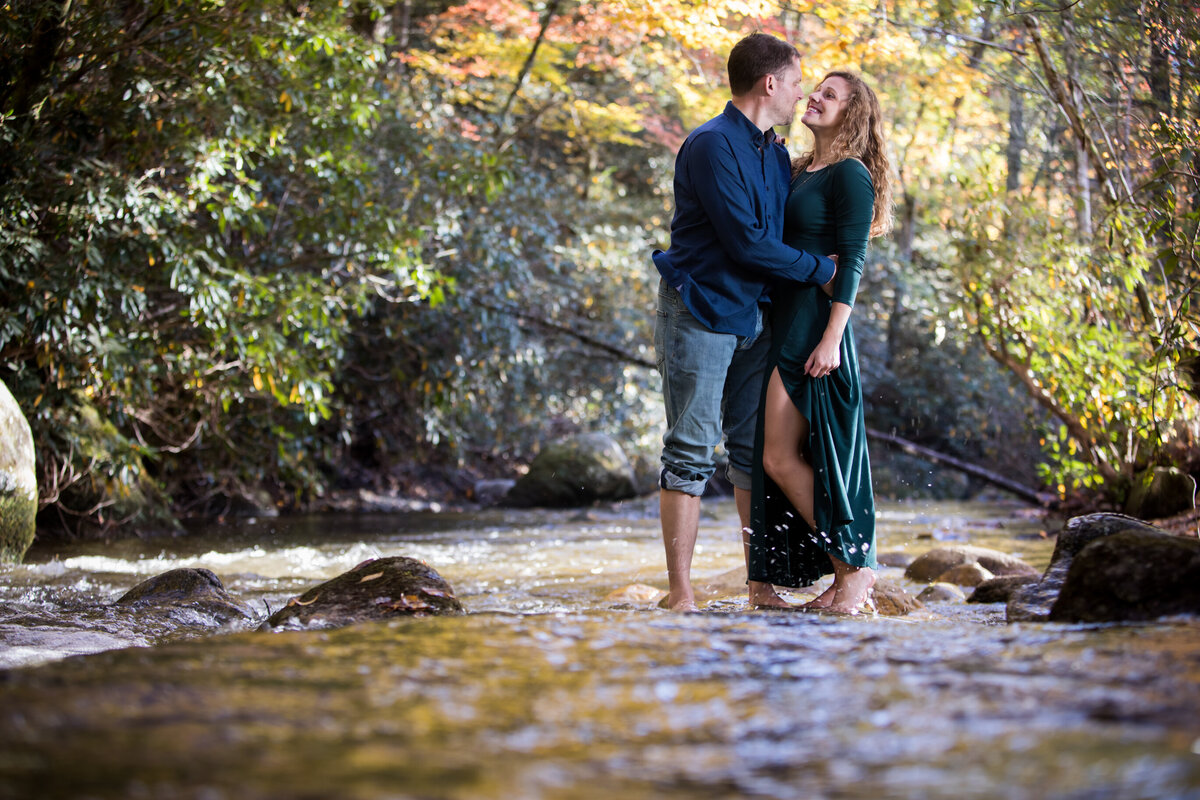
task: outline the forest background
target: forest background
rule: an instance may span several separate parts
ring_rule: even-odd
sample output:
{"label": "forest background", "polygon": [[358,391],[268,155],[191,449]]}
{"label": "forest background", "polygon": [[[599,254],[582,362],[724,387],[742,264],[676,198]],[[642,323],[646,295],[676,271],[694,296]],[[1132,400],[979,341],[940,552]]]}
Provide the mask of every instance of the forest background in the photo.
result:
{"label": "forest background", "polygon": [[[225,513],[246,499],[280,508],[309,509],[338,488],[417,493],[431,475],[468,476],[513,475],[551,438],[577,430],[609,432],[632,454],[655,459],[663,420],[651,335],[657,279],[648,254],[669,243],[673,154],[688,131],[724,107],[726,53],[742,34],[765,29],[799,45],[809,85],[833,68],[860,70],[882,98],[897,181],[895,233],[873,244],[855,312],[870,427],[989,468],[1077,505],[1120,506],[1136,471],[1161,463],[1200,473],[1195,384],[1200,318],[1192,300],[1198,286],[1200,17],[1193,2],[1095,0],[1066,4],[948,0],[733,1],[317,0],[11,0],[0,16],[0,374],[29,418],[37,445],[41,536],[159,527],[190,516]],[[959,494],[976,489],[877,447],[876,487],[886,496]],[[788,137],[795,153],[808,141],[799,123]]]}

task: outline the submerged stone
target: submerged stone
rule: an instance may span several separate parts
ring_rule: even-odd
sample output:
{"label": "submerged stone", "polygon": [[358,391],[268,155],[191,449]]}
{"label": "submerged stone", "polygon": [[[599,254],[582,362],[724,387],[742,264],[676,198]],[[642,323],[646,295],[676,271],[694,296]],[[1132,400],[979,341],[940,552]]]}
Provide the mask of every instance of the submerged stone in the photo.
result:
{"label": "submerged stone", "polygon": [[1200,614],[1200,539],[1176,536],[1154,530],[1126,530],[1090,543],[1080,551],[1071,564],[1059,594],[1050,611],[1049,620],[1069,622],[1137,621],[1179,614]]}
{"label": "submerged stone", "polygon": [[214,622],[219,623],[235,619],[246,619],[252,616],[250,609],[244,603],[229,595],[217,575],[208,569],[198,568],[181,568],[166,572],[143,581],[129,590],[114,603],[119,606],[162,609],[191,608],[212,617]]}
{"label": "submerged stone", "polygon": [[935,582],[926,587],[918,594],[917,599],[924,603],[935,602],[963,602],[966,598],[965,594],[956,584],[941,582]]}
{"label": "submerged stone", "polygon": [[352,569],[291,599],[287,605],[270,616],[261,628],[266,629],[287,625],[293,627],[339,627],[365,621],[405,616],[424,616],[462,613],[464,609],[449,583],[435,570],[422,562],[412,558],[397,556],[366,561]]}
{"label": "submerged stone", "polygon": [[604,602],[609,603],[619,604],[654,605],[666,598],[668,594],[665,590],[644,584],[635,583],[614,590],[604,597]]}
{"label": "submerged stone", "polygon": [[923,607],[923,603],[917,598],[908,593],[901,585],[885,578],[878,578],[873,588],[876,610],[879,615],[895,617],[904,616]]}

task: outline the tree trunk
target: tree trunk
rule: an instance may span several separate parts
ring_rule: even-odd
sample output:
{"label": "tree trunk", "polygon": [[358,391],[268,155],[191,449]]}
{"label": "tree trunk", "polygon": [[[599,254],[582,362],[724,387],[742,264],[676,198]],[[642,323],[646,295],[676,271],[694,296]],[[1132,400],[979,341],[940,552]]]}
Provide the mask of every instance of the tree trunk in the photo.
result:
{"label": "tree trunk", "polygon": [[1026,144],[1026,131],[1024,117],[1024,96],[1022,90],[1015,85],[1009,88],[1009,134],[1006,152],[1007,160],[1006,191],[1011,194],[1017,192],[1021,188],[1020,176]]}
{"label": "tree trunk", "polygon": [[[1081,239],[1090,243],[1094,235],[1091,184],[1091,159],[1089,153],[1089,142],[1087,137],[1076,135],[1074,140],[1075,160],[1076,209],[1078,232]],[[1085,105],[1083,90],[1079,80],[1079,69],[1076,57],[1076,33],[1072,16],[1068,10],[1062,13],[1063,27],[1063,53],[1071,105],[1081,113]]]}
{"label": "tree trunk", "polygon": [[557,13],[562,0],[552,0],[546,7],[538,34],[524,63],[515,81],[512,89],[496,121],[495,128],[495,137],[498,144],[497,149],[502,150],[507,143],[507,137],[503,136],[511,107],[523,85],[524,81],[531,69],[539,49],[544,39],[549,26]]}

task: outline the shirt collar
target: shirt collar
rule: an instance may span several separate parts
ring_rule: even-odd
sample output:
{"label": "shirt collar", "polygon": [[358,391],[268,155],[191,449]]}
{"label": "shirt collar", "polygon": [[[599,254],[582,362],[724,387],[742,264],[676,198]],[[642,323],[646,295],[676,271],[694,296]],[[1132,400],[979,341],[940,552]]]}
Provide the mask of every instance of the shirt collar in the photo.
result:
{"label": "shirt collar", "polygon": [[728,100],[723,113],[744,130],[749,140],[755,147],[768,146],[777,143],[783,145],[785,140],[776,134],[774,128],[768,128],[766,132],[762,131],[747,118],[731,101]]}

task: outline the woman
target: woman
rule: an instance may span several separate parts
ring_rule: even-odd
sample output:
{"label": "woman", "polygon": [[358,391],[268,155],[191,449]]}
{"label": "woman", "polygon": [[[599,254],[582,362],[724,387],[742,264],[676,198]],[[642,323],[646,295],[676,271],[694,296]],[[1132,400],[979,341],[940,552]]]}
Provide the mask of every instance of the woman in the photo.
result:
{"label": "woman", "polygon": [[785,220],[785,243],[808,252],[837,253],[839,269],[832,283],[824,287],[788,283],[775,286],[772,296],[772,361],[760,418],[748,560],[752,605],[788,607],[772,586],[806,587],[825,574],[834,573],[831,587],[804,607],[853,614],[869,605],[875,578],[875,519],[856,346],[850,316],[863,267],[868,238],[890,229],[890,168],[884,149],[880,108],[875,94],[857,75],[839,71],[829,73],[808,99],[801,121],[814,133],[813,151],[794,160]]}

